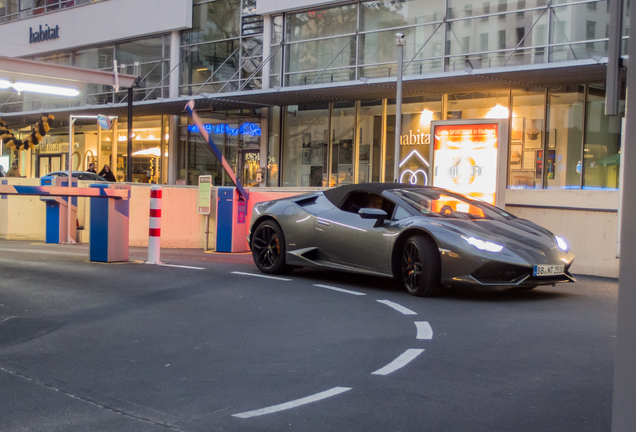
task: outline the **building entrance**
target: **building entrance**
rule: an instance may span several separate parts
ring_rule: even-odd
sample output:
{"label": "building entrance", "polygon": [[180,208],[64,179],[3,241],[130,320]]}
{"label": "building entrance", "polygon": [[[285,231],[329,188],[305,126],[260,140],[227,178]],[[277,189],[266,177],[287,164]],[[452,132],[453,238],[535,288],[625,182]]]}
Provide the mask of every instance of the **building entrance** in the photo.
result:
{"label": "building entrance", "polygon": [[39,156],[38,162],[39,164],[39,177],[44,176],[52,172],[61,171],[62,162],[61,155],[51,155],[49,156]]}

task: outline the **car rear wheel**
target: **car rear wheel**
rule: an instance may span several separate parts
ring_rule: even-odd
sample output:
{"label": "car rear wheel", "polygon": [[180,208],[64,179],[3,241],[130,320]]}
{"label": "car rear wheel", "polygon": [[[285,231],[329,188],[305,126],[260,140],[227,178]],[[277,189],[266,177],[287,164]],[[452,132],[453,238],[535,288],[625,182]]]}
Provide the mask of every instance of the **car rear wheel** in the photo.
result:
{"label": "car rear wheel", "polygon": [[411,294],[417,296],[429,297],[438,294],[440,289],[440,259],[438,250],[433,241],[421,236],[413,236],[408,239],[404,245],[402,252],[401,269],[402,280],[407,291]]}
{"label": "car rear wheel", "polygon": [[284,235],[280,226],[274,220],[268,220],[259,224],[255,230],[252,237],[251,248],[254,262],[259,270],[264,273],[271,274],[282,274],[287,272],[292,269],[285,264],[285,242]]}

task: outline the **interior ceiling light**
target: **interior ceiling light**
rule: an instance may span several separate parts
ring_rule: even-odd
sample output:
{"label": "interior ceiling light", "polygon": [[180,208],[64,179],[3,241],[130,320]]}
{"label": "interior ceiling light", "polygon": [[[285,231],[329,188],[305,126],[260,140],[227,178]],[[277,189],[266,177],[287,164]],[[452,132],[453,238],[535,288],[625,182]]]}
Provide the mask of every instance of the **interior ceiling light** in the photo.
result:
{"label": "interior ceiling light", "polygon": [[485,118],[494,119],[507,119],[509,115],[509,110],[505,107],[498,104],[490,110],[486,115]]}
{"label": "interior ceiling light", "polygon": [[72,88],[38,84],[22,82],[17,82],[10,84],[14,89],[19,92],[28,92],[51,95],[70,97],[74,97],[80,94],[79,90]]}
{"label": "interior ceiling light", "polygon": [[433,119],[433,117],[434,113],[428,109],[424,109],[421,114],[420,121],[420,125],[423,126],[428,126]]}
{"label": "interior ceiling light", "polygon": [[7,80],[1,79],[0,80],[0,89],[7,89],[11,87],[11,82]]}

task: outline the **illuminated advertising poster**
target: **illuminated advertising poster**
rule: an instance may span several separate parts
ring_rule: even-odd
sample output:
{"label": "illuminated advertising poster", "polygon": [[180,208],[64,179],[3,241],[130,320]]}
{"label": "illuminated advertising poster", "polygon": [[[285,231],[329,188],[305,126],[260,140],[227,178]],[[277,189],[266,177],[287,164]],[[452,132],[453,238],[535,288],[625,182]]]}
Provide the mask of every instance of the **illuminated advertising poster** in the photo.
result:
{"label": "illuminated advertising poster", "polygon": [[434,130],[433,167],[433,185],[453,191],[478,198],[494,205],[496,201],[497,179],[498,168],[497,164],[498,140],[498,123],[483,123],[481,124],[442,125],[436,125]]}

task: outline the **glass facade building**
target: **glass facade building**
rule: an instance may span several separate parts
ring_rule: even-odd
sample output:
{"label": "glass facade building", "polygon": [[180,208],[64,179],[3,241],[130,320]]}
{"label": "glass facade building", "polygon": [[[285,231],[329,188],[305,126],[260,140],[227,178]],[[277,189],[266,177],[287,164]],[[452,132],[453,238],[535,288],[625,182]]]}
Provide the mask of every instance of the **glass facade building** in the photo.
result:
{"label": "glass facade building", "polygon": [[[618,189],[620,165],[621,116],[605,116],[605,79],[593,68],[607,61],[610,25],[608,1],[499,0],[495,1],[448,0],[356,1],[328,3],[302,9],[287,1],[272,9],[258,0],[194,0],[191,5],[191,23],[184,29],[171,29],[84,46],[79,40],[76,46],[22,57],[59,64],[112,72],[116,59],[118,72],[141,76],[141,86],[134,90],[134,102],[145,108],[134,119],[134,180],[146,182],[196,184],[199,174],[212,174],[216,184],[230,184],[208,146],[203,142],[176,101],[194,98],[213,138],[243,182],[252,186],[325,187],[353,183],[391,181],[395,178],[395,77],[397,73],[395,33],[406,35],[404,79],[412,85],[403,94],[398,178],[402,181],[424,183],[425,177],[412,174],[429,162],[431,120],[507,118],[509,134],[507,187],[521,189]],[[127,101],[126,90],[94,84],[73,99],[0,91],[0,111],[6,119],[19,118],[21,114],[43,112],[62,113],[49,139],[68,144],[66,114],[106,106],[123,107]],[[113,2],[17,1],[0,1],[0,28],[44,18],[52,19],[85,4]],[[96,124],[82,126],[87,144],[75,164],[82,168],[91,156],[100,162],[116,160],[118,170],[124,173],[128,164],[124,149],[111,144],[128,134],[121,114],[116,134],[98,133]],[[60,161],[41,151],[30,156],[28,174],[35,177],[66,163],[60,151]],[[569,66],[582,68],[573,81],[570,77],[536,79],[536,71],[566,70]],[[622,55],[628,52],[629,26],[626,18],[622,26]],[[486,77],[474,88],[461,83],[472,75]],[[255,182],[258,167],[265,173],[263,183]],[[624,82],[620,104],[624,112]],[[86,5],[86,17],[94,6]],[[4,149],[4,155],[19,156]]]}

